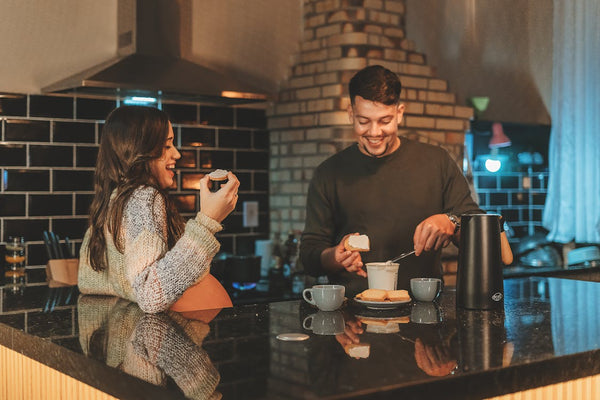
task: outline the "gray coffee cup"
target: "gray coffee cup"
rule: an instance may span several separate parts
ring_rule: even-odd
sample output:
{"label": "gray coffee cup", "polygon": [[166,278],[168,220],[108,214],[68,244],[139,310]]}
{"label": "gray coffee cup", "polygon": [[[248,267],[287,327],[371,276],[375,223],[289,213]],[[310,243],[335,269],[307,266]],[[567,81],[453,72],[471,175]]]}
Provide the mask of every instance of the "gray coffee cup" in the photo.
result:
{"label": "gray coffee cup", "polygon": [[341,285],[316,285],[311,288],[304,289],[302,293],[304,299],[309,303],[318,307],[322,311],[333,311],[339,308],[343,304],[345,293],[345,287]]}
{"label": "gray coffee cup", "polygon": [[412,294],[415,300],[422,301],[433,301],[439,294],[441,290],[441,279],[433,278],[414,278],[410,280],[410,286]]}
{"label": "gray coffee cup", "polygon": [[344,319],[342,313],[339,311],[318,311],[317,313],[307,316],[303,322],[303,328],[309,330],[318,335],[336,335],[344,332]]}

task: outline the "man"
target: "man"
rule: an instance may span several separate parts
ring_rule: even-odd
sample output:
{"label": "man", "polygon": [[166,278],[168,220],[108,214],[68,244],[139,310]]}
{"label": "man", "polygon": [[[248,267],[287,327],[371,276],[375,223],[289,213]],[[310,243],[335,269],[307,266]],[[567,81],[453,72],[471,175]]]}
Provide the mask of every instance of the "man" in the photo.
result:
{"label": "man", "polygon": [[[401,84],[396,74],[381,66],[370,66],[356,73],[349,83],[350,104],[348,111],[357,143],[334,155],[317,167],[308,189],[306,224],[301,240],[300,257],[307,272],[316,276],[327,274],[331,282],[346,285],[346,292],[351,296],[367,288],[366,271],[362,268],[367,262],[386,261],[408,251],[415,250],[415,255],[401,261],[398,277],[398,289],[408,289],[410,277],[441,277],[440,249],[447,245],[459,229],[458,215],[469,212],[482,212],[472,199],[467,182],[456,164],[443,148],[425,144],[398,137],[398,125],[401,121],[405,107],[400,101]],[[346,237],[357,233],[369,235],[371,251],[362,253],[345,250],[343,243]]]}

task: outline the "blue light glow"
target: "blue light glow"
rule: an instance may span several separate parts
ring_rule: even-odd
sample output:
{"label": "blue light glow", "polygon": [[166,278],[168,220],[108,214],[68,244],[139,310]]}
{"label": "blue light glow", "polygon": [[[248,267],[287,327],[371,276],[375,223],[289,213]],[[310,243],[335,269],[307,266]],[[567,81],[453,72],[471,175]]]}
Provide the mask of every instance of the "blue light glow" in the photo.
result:
{"label": "blue light glow", "polygon": [[156,103],[157,99],[153,97],[131,96],[132,97],[127,97],[122,101],[126,105],[139,105],[143,106],[152,105]]}

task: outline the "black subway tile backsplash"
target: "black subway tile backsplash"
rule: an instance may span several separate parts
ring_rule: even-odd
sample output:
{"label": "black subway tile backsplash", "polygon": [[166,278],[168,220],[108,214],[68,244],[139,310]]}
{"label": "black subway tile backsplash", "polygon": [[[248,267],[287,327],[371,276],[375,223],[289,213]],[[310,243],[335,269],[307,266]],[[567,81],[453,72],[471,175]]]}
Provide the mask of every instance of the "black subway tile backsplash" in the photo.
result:
{"label": "black subway tile backsplash", "polygon": [[95,123],[91,122],[76,122],[54,121],[53,124],[53,142],[95,143]]}
{"label": "black subway tile backsplash", "polygon": [[198,109],[197,105],[183,104],[179,104],[163,103],[162,109],[166,112],[169,117],[169,120],[173,123],[196,123],[198,118],[197,113],[198,113]]}
{"label": "black subway tile backsplash", "polygon": [[236,175],[240,183],[240,185],[238,189],[240,191],[251,191],[252,189],[252,174],[248,172],[235,172]]}
{"label": "black subway tile backsplash", "polygon": [[507,205],[508,203],[508,194],[506,193],[490,193],[489,205],[494,206],[503,205]]}
{"label": "black subway tile backsplash", "polygon": [[[46,264],[48,260],[48,256],[44,244],[32,244],[27,244],[27,265],[42,265]],[[27,240],[35,241],[42,240],[42,231],[40,231],[40,238],[33,237],[25,239]],[[31,283],[31,275],[28,271],[28,279]]]}
{"label": "black subway tile backsplash", "polygon": [[254,186],[253,190],[260,191],[268,191],[269,189],[269,176],[267,172],[254,172]]}
{"label": "black subway tile backsplash", "polygon": [[230,127],[234,125],[234,112],[233,108],[225,107],[219,107],[200,105],[200,124],[204,125],[217,126],[228,126]]}
{"label": "black subway tile backsplash", "polygon": [[29,216],[42,216],[65,215],[72,215],[72,197],[70,194],[50,195],[42,195],[32,194],[29,198]]}
{"label": "black subway tile backsplash", "polygon": [[29,151],[29,165],[34,166],[61,167],[73,167],[73,146],[57,146],[35,145],[31,145]]}
{"label": "black subway tile backsplash", "polygon": [[77,218],[57,219],[53,219],[52,231],[60,236],[63,241],[65,237],[74,238],[82,238],[87,228],[88,222],[87,217],[81,217]]}
{"label": "black subway tile backsplash", "polygon": [[261,151],[243,151],[241,150],[236,152],[236,169],[256,169],[267,170],[269,167],[269,153]]}
{"label": "black subway tile backsplash", "polygon": [[76,194],[75,199],[75,213],[78,215],[88,215],[90,206],[93,200],[94,196],[93,194]]}
{"label": "black subway tile backsplash", "polygon": [[5,191],[49,191],[50,187],[49,172],[48,170],[29,170],[21,169],[17,170],[11,169],[7,169],[4,176],[5,181],[4,184]]}
{"label": "black subway tile backsplash", "polygon": [[[18,95],[4,96],[0,94],[0,133],[0,184],[0,223],[1,243],[10,235],[23,235],[28,242],[28,264],[31,270],[44,271],[42,267],[47,261],[41,235],[44,230],[53,230],[62,237],[69,236],[77,253],[88,222],[89,207],[93,198],[93,178],[104,119],[116,105],[116,100],[81,97],[33,95]],[[258,238],[268,237],[269,223],[268,200],[269,187],[268,170],[269,137],[264,110],[252,109],[235,109],[231,106],[167,102],[162,105],[173,123],[182,157],[177,164],[177,187],[171,188],[171,196],[186,219],[194,216],[199,206],[198,179],[211,170],[219,168],[233,171],[240,179],[240,198],[235,211],[226,224],[227,230],[217,235],[222,244],[221,251],[232,253],[239,251],[246,253],[253,251],[254,241]],[[244,228],[242,219],[243,201],[259,201],[259,227]]]}
{"label": "black subway tile backsplash", "polygon": [[252,139],[251,132],[246,130],[220,129],[218,133],[218,144],[220,148],[242,148],[246,149],[251,148]]}
{"label": "black subway tile backsplash", "polygon": [[30,219],[4,219],[3,233],[4,233],[3,241],[6,241],[9,236],[23,236],[26,241],[33,241],[42,240],[42,232],[49,229],[49,219]]}
{"label": "black subway tile backsplash", "polygon": [[180,213],[192,213],[196,211],[196,195],[192,194],[188,194],[186,195],[172,195],[170,196],[175,203]]}
{"label": "black subway tile backsplash", "polygon": [[253,148],[258,149],[269,150],[270,146],[270,135],[268,131],[260,130],[253,132]]}
{"label": "black subway tile backsplash", "polygon": [[501,176],[500,178],[500,182],[501,188],[506,189],[517,189],[521,186],[519,185],[520,181],[519,177],[515,176]]}
{"label": "black subway tile backsplash", "polygon": [[23,194],[0,194],[0,216],[25,216],[26,214],[25,206],[26,202],[26,196]]}
{"label": "black subway tile backsplash", "polygon": [[89,146],[76,146],[76,159],[75,163],[76,167],[95,167],[97,159],[98,149],[97,145],[93,147]]}
{"label": "black subway tile backsplash", "polygon": [[26,154],[26,146],[23,144],[0,144],[0,166],[26,166],[27,159]]}
{"label": "black subway tile backsplash", "polygon": [[201,128],[181,127],[181,146],[206,147],[215,147],[215,129],[205,128]]}
{"label": "black subway tile backsplash", "polygon": [[177,162],[177,168],[198,168],[197,155],[198,154],[196,150],[180,150],[181,158]]}
{"label": "black subway tile backsplash", "polygon": [[50,125],[48,121],[28,120],[12,120],[8,119],[5,124],[5,141],[18,141],[41,142],[45,142],[49,141],[50,133]]}
{"label": "black subway tile backsplash", "polygon": [[477,178],[478,180],[477,187],[481,189],[493,189],[497,188],[497,181],[496,176],[478,176]]}
{"label": "black subway tile backsplash", "polygon": [[263,128],[267,125],[265,110],[256,109],[236,108],[236,126],[240,127],[257,128]]}
{"label": "black subway tile backsplash", "polygon": [[94,189],[93,179],[94,175],[94,171],[88,170],[81,171],[79,170],[53,170],[53,191],[93,191]]}
{"label": "black subway tile backsplash", "polygon": [[0,94],[0,115],[13,116],[26,116],[27,106],[27,96],[18,94]]}
{"label": "black subway tile backsplash", "polygon": [[204,151],[200,150],[200,167],[206,169],[225,169],[230,170],[234,168],[234,159],[232,151]]}
{"label": "black subway tile backsplash", "polygon": [[73,111],[74,101],[72,97],[49,96],[37,95],[30,95],[30,111],[29,115],[32,117],[40,117],[63,118],[72,119],[74,115]]}
{"label": "black subway tile backsplash", "polygon": [[101,120],[105,120],[107,116],[116,106],[116,101],[114,100],[84,98],[76,98],[76,118],[80,119]]}
{"label": "black subway tile backsplash", "polygon": [[216,234],[217,238],[221,244],[220,249],[219,251],[223,253],[228,253],[233,254],[234,252],[234,238],[231,236],[224,236],[220,234]]}

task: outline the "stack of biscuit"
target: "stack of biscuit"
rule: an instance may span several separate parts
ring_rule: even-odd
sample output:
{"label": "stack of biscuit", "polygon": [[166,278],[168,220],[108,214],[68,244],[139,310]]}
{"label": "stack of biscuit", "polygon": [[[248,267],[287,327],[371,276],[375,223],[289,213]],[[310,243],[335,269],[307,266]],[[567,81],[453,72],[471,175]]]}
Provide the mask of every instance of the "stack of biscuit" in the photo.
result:
{"label": "stack of biscuit", "polygon": [[408,301],[411,299],[409,295],[407,290],[392,290],[372,289],[368,289],[358,294],[355,298],[361,300],[366,301],[381,302],[388,301],[392,302],[401,301]]}

